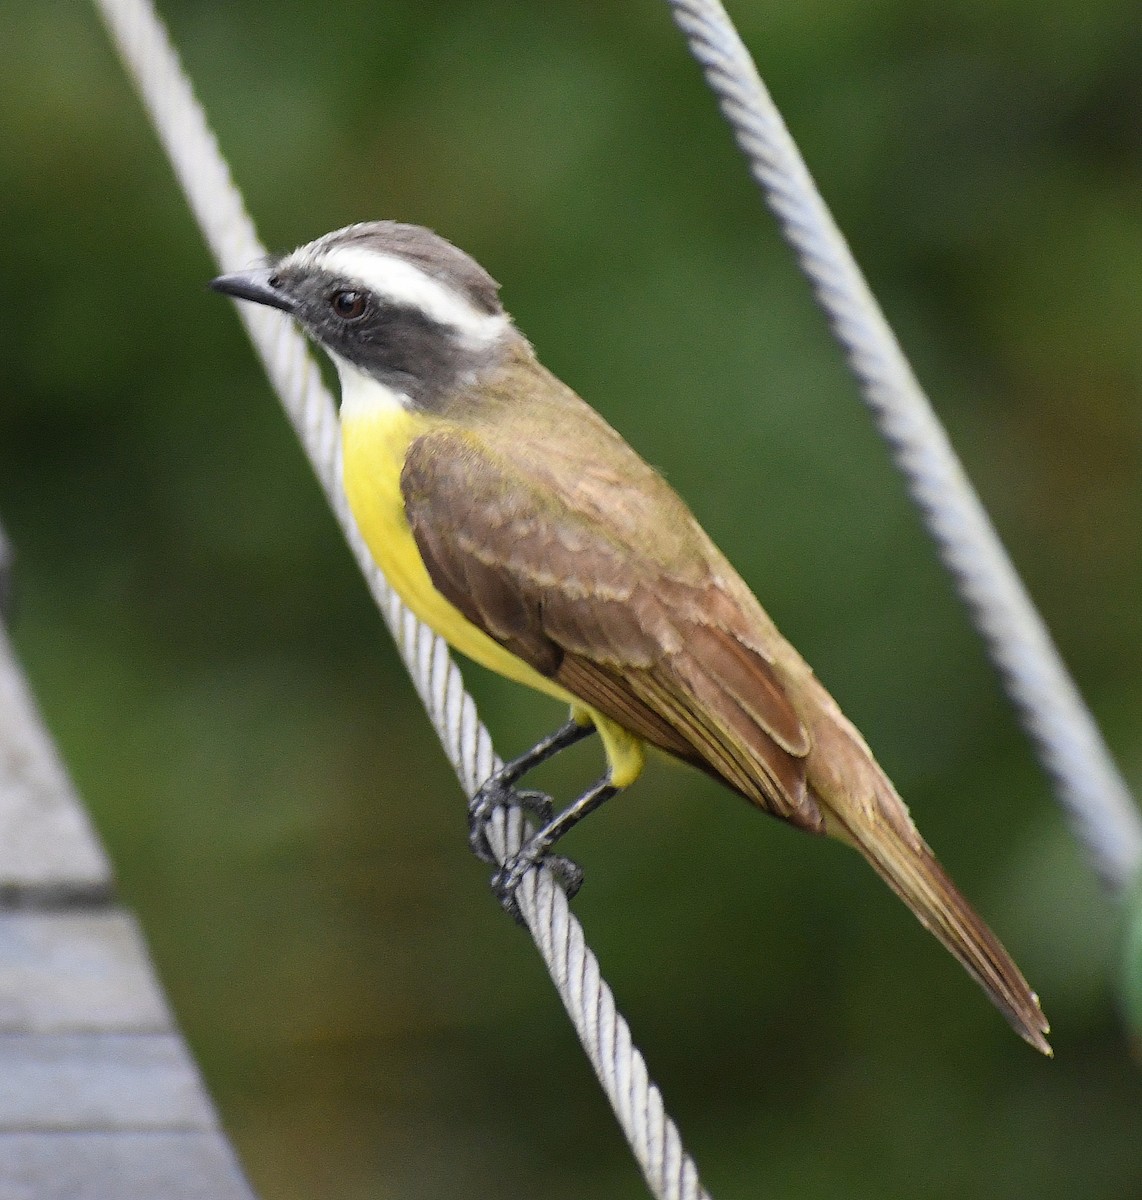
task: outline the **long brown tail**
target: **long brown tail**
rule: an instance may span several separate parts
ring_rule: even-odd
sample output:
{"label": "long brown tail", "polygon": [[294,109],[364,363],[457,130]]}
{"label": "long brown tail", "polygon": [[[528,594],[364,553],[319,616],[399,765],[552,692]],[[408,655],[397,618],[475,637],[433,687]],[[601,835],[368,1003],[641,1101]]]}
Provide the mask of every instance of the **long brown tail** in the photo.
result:
{"label": "long brown tail", "polygon": [[877,872],[918,918],[965,967],[1016,1031],[1029,1044],[1049,1057],[1053,1054],[1045,1035],[1050,1029],[1035,994],[1002,944],[968,903],[918,834],[909,839],[888,820],[878,820],[872,829],[854,829],[847,825],[842,835],[862,852]]}

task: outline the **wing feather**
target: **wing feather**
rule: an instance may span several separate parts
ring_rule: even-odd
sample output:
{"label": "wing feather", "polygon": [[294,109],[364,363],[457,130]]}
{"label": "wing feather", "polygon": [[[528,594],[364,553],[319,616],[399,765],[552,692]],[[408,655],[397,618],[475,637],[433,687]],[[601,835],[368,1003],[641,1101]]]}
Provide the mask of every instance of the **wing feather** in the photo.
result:
{"label": "wing feather", "polygon": [[[458,432],[435,430],[413,441],[400,480],[409,524],[434,585],[468,619],[523,660],[608,717],[660,748],[709,770],[755,803],[804,828],[821,832],[824,820],[804,781],[809,736],[761,645],[765,630],[751,623],[752,609],[736,601],[722,578],[729,570],[682,503],[657,475],[638,480],[637,497],[642,518],[670,521],[668,545],[655,547],[653,525],[636,530],[621,472],[588,471],[565,455],[552,464],[523,451]],[[662,502],[645,513],[648,488]],[[642,472],[650,470],[630,452]]]}

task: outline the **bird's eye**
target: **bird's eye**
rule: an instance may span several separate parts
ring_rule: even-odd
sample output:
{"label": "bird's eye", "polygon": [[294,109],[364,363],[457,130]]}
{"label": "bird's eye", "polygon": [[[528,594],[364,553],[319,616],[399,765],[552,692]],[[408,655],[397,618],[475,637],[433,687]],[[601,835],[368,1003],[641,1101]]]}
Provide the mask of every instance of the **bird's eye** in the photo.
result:
{"label": "bird's eye", "polygon": [[341,290],[334,293],[330,299],[331,306],[335,314],[343,320],[354,320],[359,318],[364,314],[367,304],[366,295],[361,292],[353,290]]}

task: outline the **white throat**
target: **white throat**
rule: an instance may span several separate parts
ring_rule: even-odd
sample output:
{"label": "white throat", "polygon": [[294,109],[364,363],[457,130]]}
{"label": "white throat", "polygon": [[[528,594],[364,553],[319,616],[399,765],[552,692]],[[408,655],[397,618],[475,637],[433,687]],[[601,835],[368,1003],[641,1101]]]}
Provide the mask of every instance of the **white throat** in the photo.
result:
{"label": "white throat", "polygon": [[330,354],[338,372],[341,389],[340,415],[343,421],[360,417],[380,415],[398,410],[410,410],[414,405],[407,393],[398,391],[385,385],[336,354]]}

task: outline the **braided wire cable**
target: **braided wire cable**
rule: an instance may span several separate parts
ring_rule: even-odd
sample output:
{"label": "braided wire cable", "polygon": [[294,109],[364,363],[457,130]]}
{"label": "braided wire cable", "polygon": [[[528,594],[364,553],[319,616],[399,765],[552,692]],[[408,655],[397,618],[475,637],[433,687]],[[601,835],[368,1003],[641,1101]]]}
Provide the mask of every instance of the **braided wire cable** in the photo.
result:
{"label": "braided wire cable", "polygon": [[816,186],[755,65],[720,0],[667,0],[765,199],[808,280],[926,526],[980,636],[1076,834],[1105,885],[1119,892],[1142,870],[1142,816],[1103,739],[952,448],[950,442]]}
{"label": "braided wire cable", "polygon": [[[262,307],[237,305],[239,315],[336,514],[464,791],[470,796],[501,763],[444,641],[408,612],[374,564],[350,514],[341,483],[340,440],[334,404],[304,341],[286,317]],[[516,896],[521,912],[653,1195],[660,1200],[707,1200],[695,1167],[636,1046],[564,894],[546,867],[528,873]],[[150,0],[94,0],[147,111],[220,270],[233,272],[266,254],[167,33]],[[488,839],[501,861],[519,849],[529,831],[517,810],[493,816]]]}

